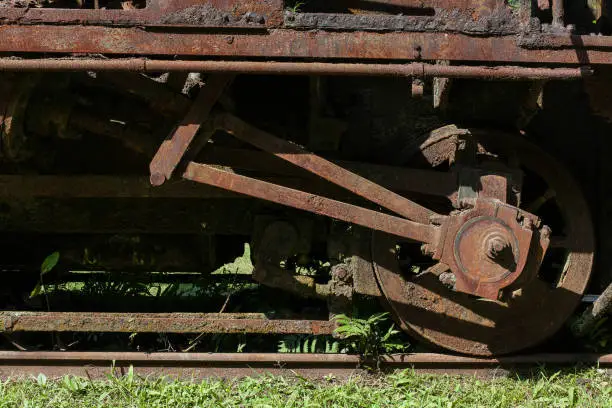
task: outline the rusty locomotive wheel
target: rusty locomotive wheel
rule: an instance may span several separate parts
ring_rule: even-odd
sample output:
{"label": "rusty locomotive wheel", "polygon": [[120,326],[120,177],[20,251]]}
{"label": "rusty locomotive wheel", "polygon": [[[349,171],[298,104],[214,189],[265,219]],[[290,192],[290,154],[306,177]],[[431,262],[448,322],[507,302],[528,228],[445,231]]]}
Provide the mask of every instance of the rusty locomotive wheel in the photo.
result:
{"label": "rusty locomotive wheel", "polygon": [[551,247],[547,252],[536,278],[504,295],[500,300],[494,301],[454,291],[444,266],[424,258],[413,245],[398,242],[397,238],[375,231],[372,241],[372,257],[376,276],[383,295],[383,301],[401,327],[421,340],[457,352],[476,355],[502,355],[534,346],[559,330],[575,309],[588,283],[591,272],[595,247],[593,227],[588,207],[577,184],[564,167],[547,154],[520,136],[478,131],[468,132],[449,126],[433,131],[427,140],[418,147],[415,161],[437,170],[452,172],[458,138],[467,135],[477,142],[477,162],[493,161],[509,169],[520,169],[523,180],[508,182],[510,193],[507,201],[539,216],[552,230]]}

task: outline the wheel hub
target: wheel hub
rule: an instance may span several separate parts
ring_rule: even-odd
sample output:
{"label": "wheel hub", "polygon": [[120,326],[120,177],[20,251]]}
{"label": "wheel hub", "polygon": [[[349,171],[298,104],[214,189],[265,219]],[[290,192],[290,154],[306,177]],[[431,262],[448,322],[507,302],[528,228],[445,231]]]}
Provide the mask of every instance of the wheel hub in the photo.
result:
{"label": "wheel hub", "polygon": [[[540,221],[537,217],[494,199],[478,198],[474,208],[451,217],[442,247],[433,257],[448,265],[456,278],[455,290],[465,293],[496,300],[501,290],[510,286],[523,276],[522,283],[532,278],[535,274],[529,274],[529,269],[538,269],[549,242],[549,231],[547,227],[540,227]],[[539,247],[537,251],[531,251],[532,242]],[[540,234],[540,230],[547,233]],[[528,260],[531,261],[527,269]]]}

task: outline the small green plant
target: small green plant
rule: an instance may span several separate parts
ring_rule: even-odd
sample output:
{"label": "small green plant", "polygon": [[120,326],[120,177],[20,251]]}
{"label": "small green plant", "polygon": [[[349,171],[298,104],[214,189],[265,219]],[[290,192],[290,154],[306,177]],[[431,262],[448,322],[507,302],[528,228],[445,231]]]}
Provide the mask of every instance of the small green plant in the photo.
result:
{"label": "small green plant", "polygon": [[595,324],[586,334],[584,339],[586,348],[592,351],[597,352],[607,351],[612,343],[612,333],[610,330],[611,325],[608,316],[605,316],[598,320]]}
{"label": "small green plant", "polygon": [[314,336],[294,335],[287,335],[279,342],[277,351],[280,353],[308,353],[312,354],[317,353],[338,353],[339,351],[340,345],[338,341],[327,339],[323,342],[319,342],[318,338]]}
{"label": "small green plant", "polygon": [[244,247],[242,255],[238,257],[232,262],[224,265],[211,273],[214,275],[221,275],[230,274],[235,275],[252,274],[254,267],[251,260],[251,249],[249,243],[244,243]]}
{"label": "small green plant", "polygon": [[36,383],[41,387],[45,387],[47,384],[47,378],[43,373],[39,373],[39,374],[36,378]]}
{"label": "small green plant", "polygon": [[57,264],[59,260],[60,254],[56,251],[47,256],[41,265],[39,277],[39,281],[35,287],[30,294],[30,298],[33,298],[41,294],[45,294],[45,296],[47,303],[47,308],[50,309],[47,293],[44,282],[43,276],[54,269]]}
{"label": "small green plant", "polygon": [[108,275],[106,280],[93,281],[87,282],[85,286],[82,289],[82,293],[94,296],[102,296],[112,294],[122,296],[145,296],[150,295],[149,286],[141,282],[127,281],[120,281],[114,280],[112,275]]}
{"label": "small green plant", "polygon": [[521,4],[521,0],[507,0],[507,3],[510,8],[514,10],[519,9]]}
{"label": "small green plant", "polygon": [[287,9],[292,12],[295,13],[300,12],[303,6],[306,5],[306,1],[300,1],[290,0],[292,1],[287,1]]}
{"label": "small green plant", "polygon": [[72,393],[84,393],[88,385],[88,383],[83,379],[78,377],[72,376],[64,376],[61,382],[63,387],[67,390]]}
{"label": "small green plant", "polygon": [[338,323],[338,327],[335,332],[338,335],[346,342],[350,351],[358,353],[365,359],[373,359],[378,363],[381,355],[396,352],[400,352],[405,350],[407,346],[405,342],[398,340],[396,335],[400,333],[392,323],[385,331],[382,326],[388,322],[388,313],[381,313],[373,315],[366,319],[362,319],[349,317],[343,314],[335,316],[334,320]]}

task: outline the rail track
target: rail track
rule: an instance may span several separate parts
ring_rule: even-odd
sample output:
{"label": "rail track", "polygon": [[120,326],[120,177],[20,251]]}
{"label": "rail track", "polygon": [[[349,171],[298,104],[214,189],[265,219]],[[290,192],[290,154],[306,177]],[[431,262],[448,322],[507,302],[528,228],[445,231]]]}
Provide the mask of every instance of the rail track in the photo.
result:
{"label": "rail track", "polygon": [[[334,378],[343,379],[356,375],[369,373],[376,364],[371,361],[364,361],[357,355],[334,354],[252,353],[154,353],[132,352],[28,352],[0,351],[0,377],[4,379],[44,374],[50,378],[72,375],[87,377],[94,379],[106,378],[109,374],[124,375],[132,365],[136,374],[143,376],[165,376],[184,379],[197,379],[213,377],[232,378],[268,374],[287,376],[299,376],[312,379]],[[379,368],[384,372],[400,369],[412,369],[420,373],[436,373],[470,375],[489,377],[510,375],[543,367],[556,368],[572,366],[601,368],[612,374],[612,354],[542,354],[520,355],[492,358],[482,358],[430,353],[386,355],[380,359]]]}

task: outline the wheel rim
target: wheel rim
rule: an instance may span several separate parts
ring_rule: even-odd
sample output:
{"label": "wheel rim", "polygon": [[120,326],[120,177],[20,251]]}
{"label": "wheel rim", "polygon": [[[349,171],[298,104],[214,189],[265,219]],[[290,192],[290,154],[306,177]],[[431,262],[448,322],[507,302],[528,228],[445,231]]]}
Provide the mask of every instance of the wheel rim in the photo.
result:
{"label": "wheel rim", "polygon": [[[422,340],[457,352],[476,355],[496,355],[510,353],[535,345],[556,332],[573,312],[586,288],[591,274],[595,243],[590,213],[578,186],[567,171],[553,158],[522,138],[512,135],[474,131],[471,135],[490,152],[504,152],[508,156],[518,157],[522,166],[544,181],[548,189],[555,192],[552,205],[556,206],[561,215],[565,238],[556,242],[557,247],[541,270],[553,270],[552,279],[545,280],[544,272],[504,302],[487,301],[449,290],[435,275],[427,274],[417,277],[406,274],[399,266],[396,252],[397,238],[378,232],[373,233],[372,250],[374,271],[383,295],[383,301],[401,327]],[[456,136],[467,132],[450,126],[433,132],[418,149],[429,164],[436,167],[448,158]],[[556,259],[564,259],[562,265],[553,267]]]}

